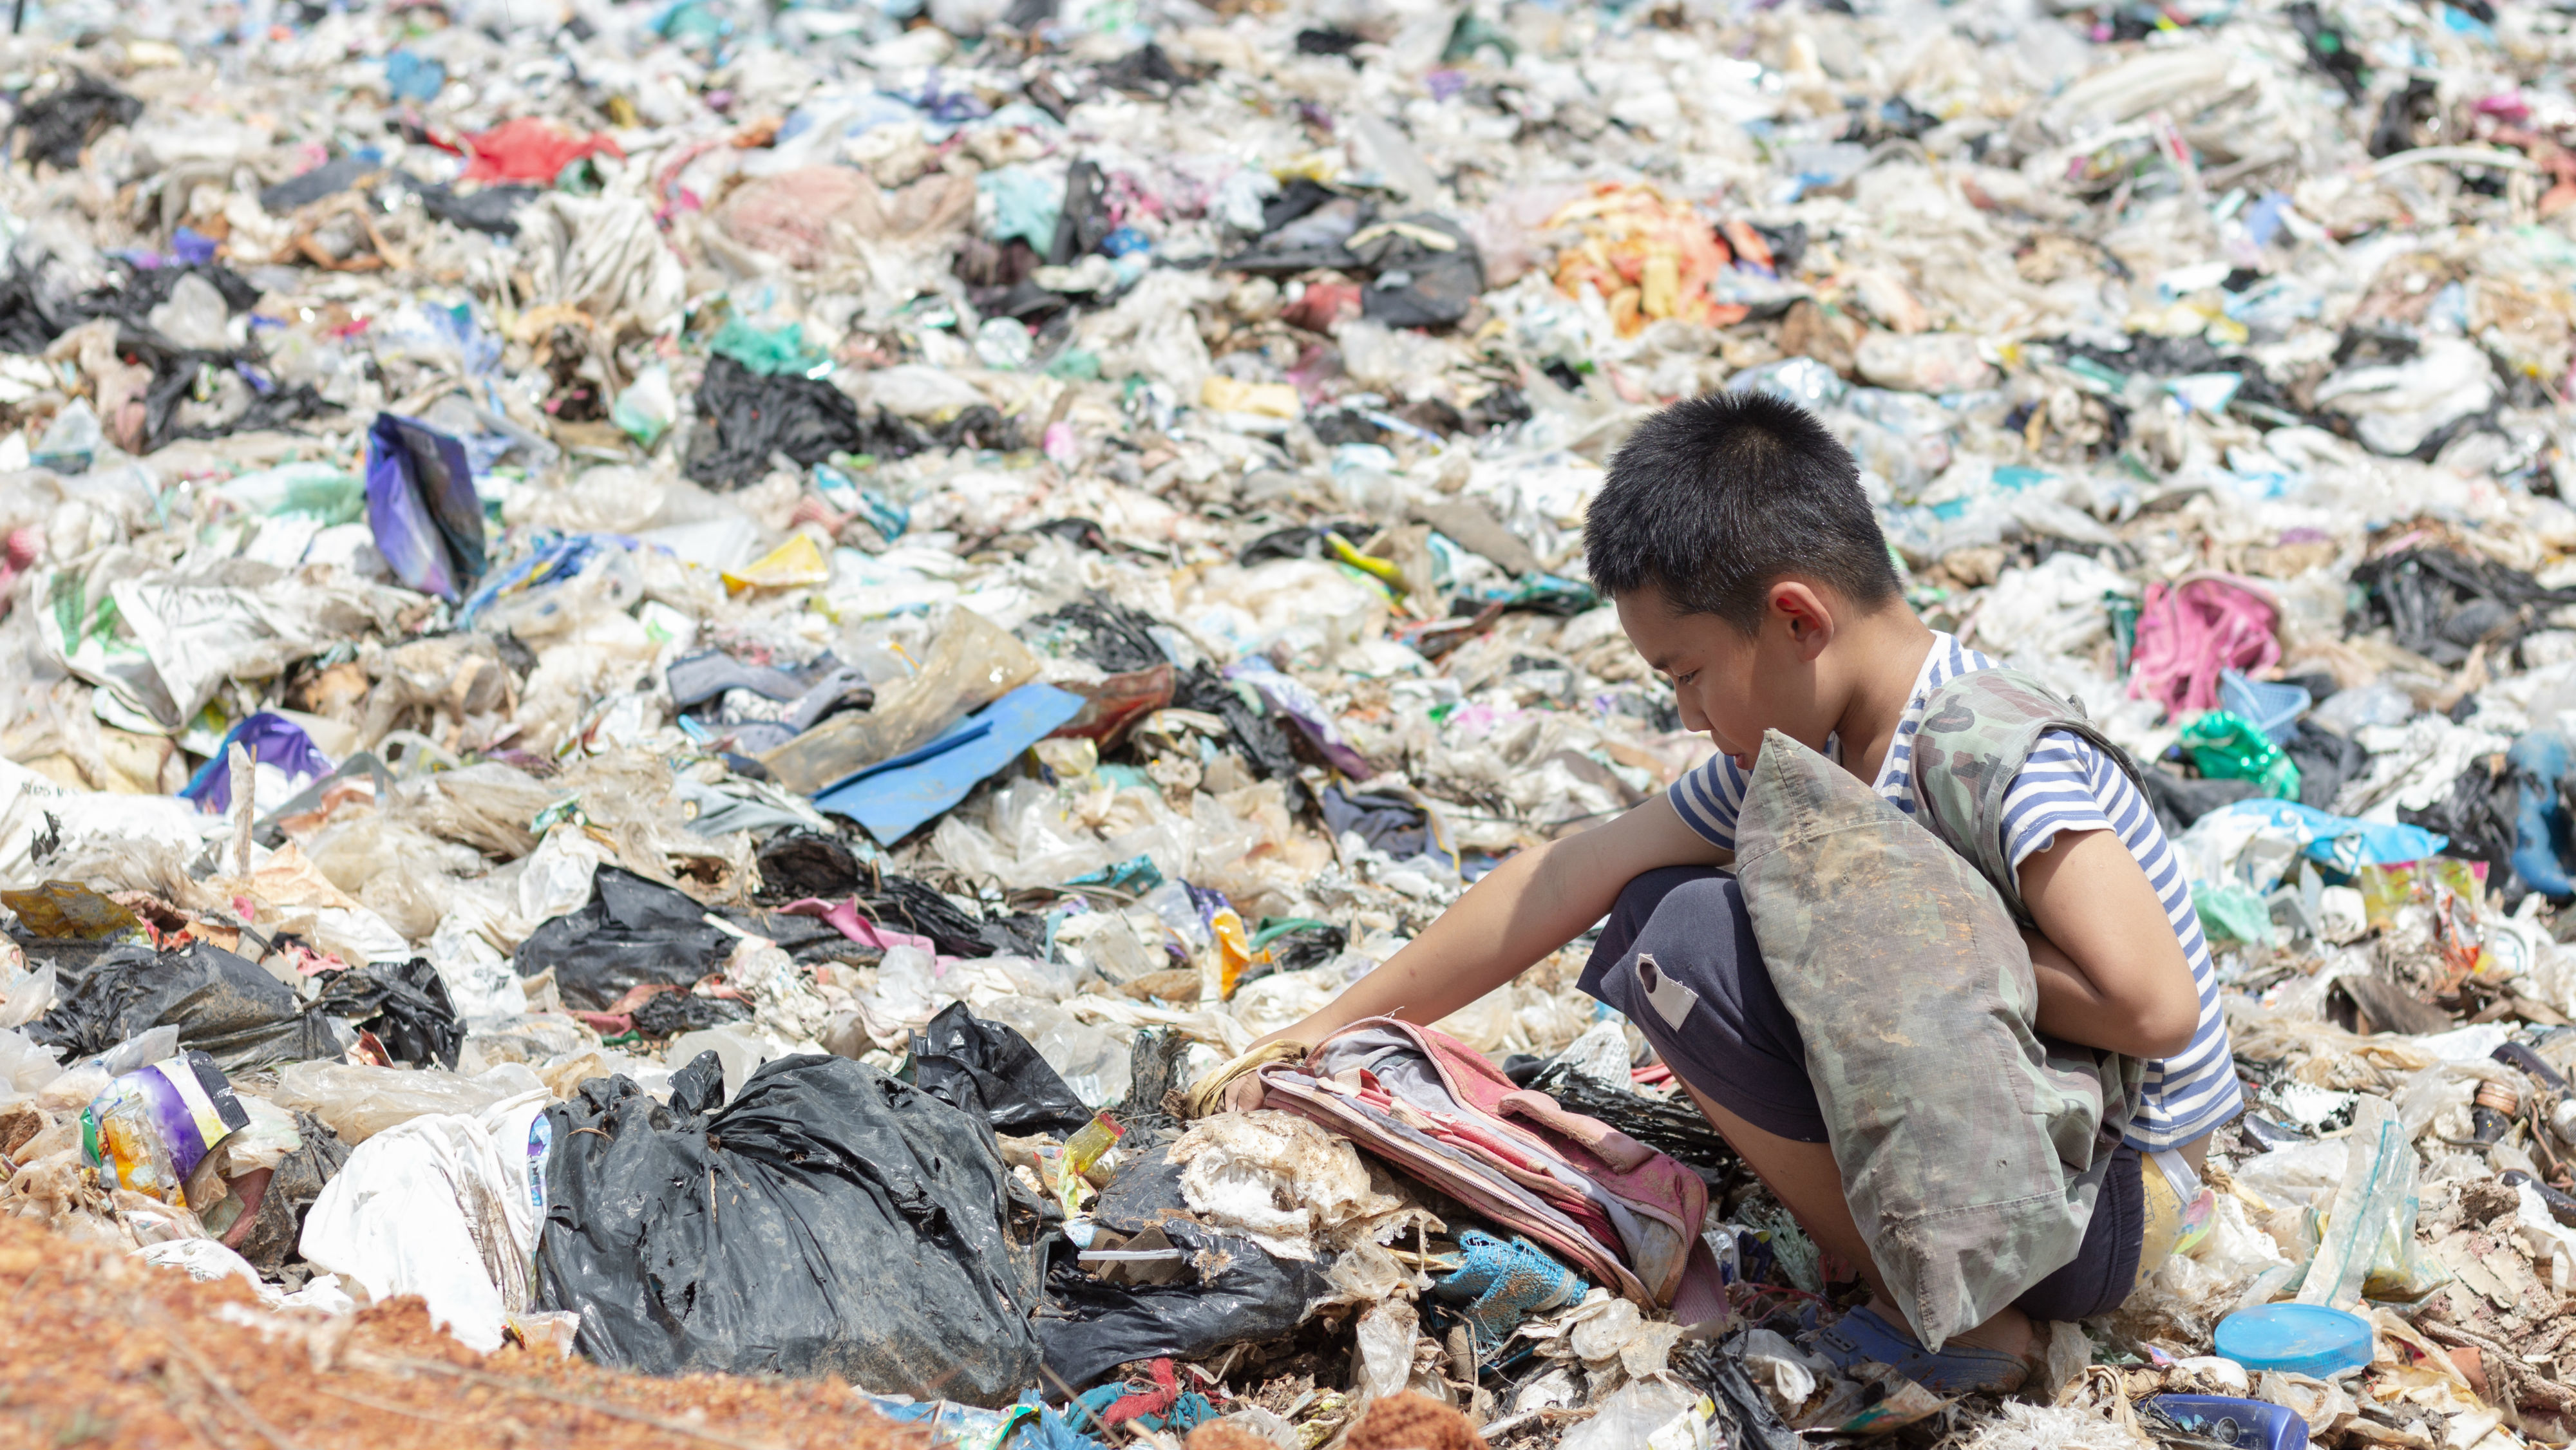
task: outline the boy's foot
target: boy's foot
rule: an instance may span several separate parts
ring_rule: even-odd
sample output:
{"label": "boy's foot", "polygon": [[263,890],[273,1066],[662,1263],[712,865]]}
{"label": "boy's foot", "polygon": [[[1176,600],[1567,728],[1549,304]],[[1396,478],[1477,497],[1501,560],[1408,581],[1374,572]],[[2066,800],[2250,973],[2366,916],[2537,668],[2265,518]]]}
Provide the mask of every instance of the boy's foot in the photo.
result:
{"label": "boy's foot", "polygon": [[1953,1337],[1938,1354],[1926,1350],[1903,1323],[1882,1316],[1873,1305],[1854,1309],[1819,1334],[1815,1349],[1838,1367],[1848,1368],[1863,1362],[1883,1363],[1928,1389],[1945,1396],[1973,1393],[2005,1394],[2020,1387],[2030,1372],[2023,1357],[1999,1348],[1981,1347]]}

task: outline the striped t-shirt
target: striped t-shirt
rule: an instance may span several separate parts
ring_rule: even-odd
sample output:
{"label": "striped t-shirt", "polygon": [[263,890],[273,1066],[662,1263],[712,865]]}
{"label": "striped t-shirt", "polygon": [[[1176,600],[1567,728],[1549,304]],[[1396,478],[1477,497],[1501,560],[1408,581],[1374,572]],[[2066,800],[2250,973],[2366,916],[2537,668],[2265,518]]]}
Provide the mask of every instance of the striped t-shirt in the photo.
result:
{"label": "striped t-shirt", "polygon": [[[2006,794],[2002,831],[2015,867],[2066,831],[2111,830],[2127,845],[2157,892],[2188,962],[2199,994],[2199,1024],[2190,1044],[2180,1055],[2146,1064],[2143,1104],[2129,1127],[2128,1142],[2150,1152],[2194,1141],[2233,1117],[2242,1104],[2207,944],[2193,906],[2188,879],[2144,796],[2119,766],[2088,741],[2061,731],[2043,737]],[[1911,816],[1916,810],[1911,751],[1929,694],[1959,674],[1995,667],[1995,661],[1938,632],[1872,789]],[[1673,783],[1668,796],[1683,820],[1708,841],[1731,851],[1749,775],[1722,753]],[[1828,753],[1839,760],[1839,741],[1828,741]]]}

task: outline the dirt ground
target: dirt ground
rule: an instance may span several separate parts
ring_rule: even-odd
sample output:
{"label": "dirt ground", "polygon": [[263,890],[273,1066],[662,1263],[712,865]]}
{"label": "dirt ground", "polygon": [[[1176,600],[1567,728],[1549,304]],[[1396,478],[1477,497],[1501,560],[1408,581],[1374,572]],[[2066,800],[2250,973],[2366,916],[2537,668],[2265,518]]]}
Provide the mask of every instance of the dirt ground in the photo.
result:
{"label": "dirt ground", "polygon": [[205,1283],[131,1259],[109,1246],[73,1241],[25,1219],[0,1220],[0,1446],[134,1450],[332,1450],[420,1444],[462,1450],[544,1447],[548,1450],[749,1450],[919,1450],[928,1436],[872,1415],[839,1383],[706,1375],[661,1379],[619,1373],[511,1347],[486,1357],[435,1331],[419,1299],[394,1300],[346,1319],[266,1311],[239,1282]]}

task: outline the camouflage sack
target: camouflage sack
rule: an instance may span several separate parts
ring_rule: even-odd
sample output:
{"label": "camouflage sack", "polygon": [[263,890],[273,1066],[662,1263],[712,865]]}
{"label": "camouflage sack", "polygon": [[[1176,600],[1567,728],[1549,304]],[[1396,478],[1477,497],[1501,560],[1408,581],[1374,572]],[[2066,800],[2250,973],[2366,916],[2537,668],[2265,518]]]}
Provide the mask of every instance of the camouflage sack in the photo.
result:
{"label": "camouflage sack", "polygon": [[[1990,691],[1956,688],[2003,672],[1969,673],[1936,694],[1926,715],[1965,700],[1966,720],[1933,741],[1974,755],[1976,769],[1917,753],[1917,781],[1933,830],[1920,825],[1844,769],[1777,731],[1767,733],[1741,815],[1736,872],[1770,976],[1805,1038],[1807,1064],[1854,1217],[1894,1298],[1927,1348],[1987,1319],[2079,1253],[2103,1178],[2139,1098],[2142,1065],[2133,1059],[2044,1038],[2035,1031],[2036,982],[2017,918],[2012,876],[2001,847],[2001,788],[1979,788],[1994,771],[2008,784],[2037,740],[2020,690],[1989,709]],[[1980,722],[2008,736],[1992,754],[1967,740]]]}

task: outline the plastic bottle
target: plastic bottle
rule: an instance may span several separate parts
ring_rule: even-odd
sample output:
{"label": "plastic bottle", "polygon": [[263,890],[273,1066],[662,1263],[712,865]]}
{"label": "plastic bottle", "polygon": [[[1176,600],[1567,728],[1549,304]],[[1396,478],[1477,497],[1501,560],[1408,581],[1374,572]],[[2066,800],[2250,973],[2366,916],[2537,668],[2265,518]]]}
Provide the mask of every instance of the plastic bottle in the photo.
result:
{"label": "plastic bottle", "polygon": [[1084,1191],[1084,1175],[1122,1139],[1126,1129],[1104,1110],[1066,1141],[1058,1169],[1057,1187],[1060,1201],[1069,1219],[1077,1214]]}
{"label": "plastic bottle", "polygon": [[2244,1450],[2305,1450],[2309,1443],[2307,1422],[2294,1411],[2266,1401],[2219,1396],[2170,1394],[2151,1397],[2148,1403],[2187,1431],[2216,1444],[2240,1447]]}
{"label": "plastic bottle", "polygon": [[2319,1246],[2296,1300],[2305,1305],[2350,1307],[2359,1304],[2364,1283],[2376,1267],[2401,1271],[2410,1257],[2417,1209],[2414,1152],[2396,1108],[2383,1098],[2367,1094],[2356,1101],[2344,1175],[2324,1218]]}

